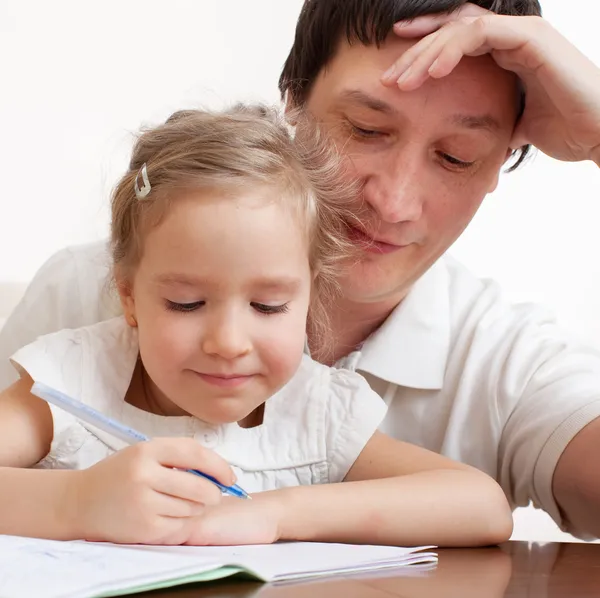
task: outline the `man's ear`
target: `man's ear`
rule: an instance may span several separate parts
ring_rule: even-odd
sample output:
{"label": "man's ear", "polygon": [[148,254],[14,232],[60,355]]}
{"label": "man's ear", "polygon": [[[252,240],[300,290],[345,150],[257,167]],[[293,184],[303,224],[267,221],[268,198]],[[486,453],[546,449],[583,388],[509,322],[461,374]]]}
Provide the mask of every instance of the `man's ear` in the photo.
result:
{"label": "man's ear", "polygon": [[133,285],[130,276],[126,276],[124,272],[119,268],[115,268],[114,277],[122,308],[127,323],[132,327],[137,327],[137,320],[135,310],[135,303],[133,289]]}
{"label": "man's ear", "polygon": [[288,89],[285,96],[285,103],[284,114],[286,122],[291,126],[296,126],[298,122],[299,108],[293,100],[292,95]]}
{"label": "man's ear", "polygon": [[[499,178],[501,170],[499,169],[495,176],[493,178],[487,192],[489,194],[496,190],[499,182]],[[514,150],[509,147],[506,152],[506,154],[503,163],[503,167],[507,162],[511,157]]]}

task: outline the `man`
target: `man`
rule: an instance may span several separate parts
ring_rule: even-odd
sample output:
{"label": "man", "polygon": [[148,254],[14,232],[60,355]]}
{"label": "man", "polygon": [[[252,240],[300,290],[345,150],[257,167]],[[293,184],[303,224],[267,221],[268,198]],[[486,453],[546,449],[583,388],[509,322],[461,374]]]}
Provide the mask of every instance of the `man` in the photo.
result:
{"label": "man", "polygon": [[[495,286],[481,281],[443,254],[469,223],[486,194],[494,190],[503,164],[526,153],[528,143],[559,159],[600,161],[600,70],[540,18],[538,0],[481,0],[472,5],[459,0],[307,0],[299,20],[294,44],[279,83],[289,107],[304,107],[321,122],[345,155],[349,170],[362,184],[361,198],[348,198],[367,211],[360,227],[349,227],[349,235],[362,250],[361,259],[342,279],[342,296],[332,312],[333,362],[360,371],[390,407],[382,431],[478,467],[498,479],[514,507],[532,502],[548,512],[565,529],[583,536],[600,536],[600,476],[585,467],[600,450],[600,353],[577,344],[541,311],[506,304]],[[0,337],[1,388],[11,382],[6,362],[10,353],[39,335],[61,328],[85,325],[112,316],[114,307],[104,290],[108,259],[103,246],[63,250],[42,267]],[[312,338],[311,347],[318,358],[320,350]]]}

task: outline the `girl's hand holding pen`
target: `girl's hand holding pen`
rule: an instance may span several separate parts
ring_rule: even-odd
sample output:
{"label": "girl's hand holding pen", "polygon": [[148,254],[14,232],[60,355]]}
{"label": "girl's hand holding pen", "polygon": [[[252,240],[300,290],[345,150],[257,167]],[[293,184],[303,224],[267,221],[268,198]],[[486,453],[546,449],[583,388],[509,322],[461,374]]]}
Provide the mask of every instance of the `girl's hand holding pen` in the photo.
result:
{"label": "girl's hand holding pen", "polygon": [[206,479],[180,470],[199,469],[228,487],[236,481],[230,465],[214,452],[206,449],[190,438],[163,438],[137,444],[124,449],[91,467],[75,473],[68,488],[69,512],[73,513],[78,536],[90,541],[108,541],[118,543],[181,544],[186,542],[194,526],[194,517],[201,516],[205,508],[219,504],[223,498],[219,488]]}

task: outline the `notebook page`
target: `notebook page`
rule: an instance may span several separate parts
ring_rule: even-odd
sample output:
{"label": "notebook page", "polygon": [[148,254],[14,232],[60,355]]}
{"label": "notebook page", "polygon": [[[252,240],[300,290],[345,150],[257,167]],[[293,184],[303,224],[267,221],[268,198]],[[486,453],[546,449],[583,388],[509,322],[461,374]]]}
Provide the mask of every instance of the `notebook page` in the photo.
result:
{"label": "notebook page", "polygon": [[201,555],[170,554],[148,552],[129,547],[81,542],[61,542],[6,536],[0,536],[0,597],[5,598],[21,598],[25,596],[43,596],[47,598],[84,598],[131,587],[148,586],[166,579],[179,578],[220,568],[220,564],[209,558],[203,559]]}
{"label": "notebook page", "polygon": [[316,576],[337,573],[349,573],[375,569],[402,566],[415,562],[437,562],[437,556],[431,553],[420,553],[421,548],[410,548],[379,546],[321,543],[284,543],[282,544],[262,546],[260,551],[252,552],[241,562],[245,568],[274,581]]}
{"label": "notebook page", "polygon": [[400,547],[307,542],[285,542],[270,545],[225,547],[143,547],[142,550],[158,551],[162,553],[181,554],[196,554],[200,557],[229,564],[235,564],[254,573],[257,577],[267,580],[280,580],[342,572],[354,572],[415,564],[437,564],[437,554],[430,552],[421,552],[435,547],[431,546],[404,548]]}
{"label": "notebook page", "polygon": [[231,566],[251,572],[260,579],[279,581],[343,572],[353,572],[406,565],[412,563],[435,563],[438,557],[431,553],[421,553],[418,548],[407,548],[314,543],[283,543],[272,545],[220,547],[172,547],[122,546],[110,544],[78,542],[61,542],[4,536],[0,536],[0,597],[8,598],[39,595],[48,598],[88,598],[117,591],[142,587],[148,588],[167,580],[183,579],[210,572],[209,578],[223,566]]}

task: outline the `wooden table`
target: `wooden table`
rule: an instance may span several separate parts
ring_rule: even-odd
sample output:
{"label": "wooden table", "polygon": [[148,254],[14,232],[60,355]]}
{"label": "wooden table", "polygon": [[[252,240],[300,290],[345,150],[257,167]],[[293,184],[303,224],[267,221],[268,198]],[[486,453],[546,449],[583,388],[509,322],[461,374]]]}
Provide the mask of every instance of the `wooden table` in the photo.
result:
{"label": "wooden table", "polygon": [[229,580],[141,594],[145,598],[206,598],[210,597],[235,598],[499,598],[600,598],[600,544],[568,544],[564,543],[532,544],[521,542],[510,542],[499,547],[479,549],[451,549],[439,550],[439,563],[435,572],[419,573],[401,569],[383,574],[332,579],[324,581],[278,586],[272,586],[244,581]]}

